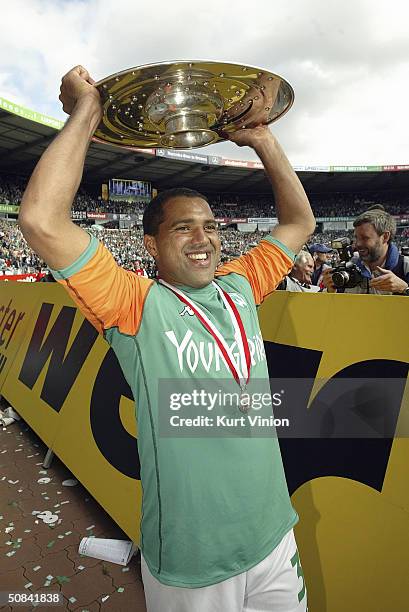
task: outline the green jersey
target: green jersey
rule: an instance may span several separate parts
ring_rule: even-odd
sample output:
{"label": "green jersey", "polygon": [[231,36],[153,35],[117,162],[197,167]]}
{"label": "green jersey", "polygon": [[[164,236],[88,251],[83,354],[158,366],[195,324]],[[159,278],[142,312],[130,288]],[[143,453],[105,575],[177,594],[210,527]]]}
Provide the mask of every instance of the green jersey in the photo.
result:
{"label": "green jersey", "polygon": [[[212,395],[220,399],[225,390],[239,390],[220,348],[192,310],[167,287],[124,270],[116,265],[111,254],[93,237],[87,251],[67,269],[54,272],[55,278],[65,286],[84,314],[101,332],[114,350],[135,399],[142,489],[141,551],[152,574],[164,584],[192,588],[214,584],[247,570],[263,560],[276,546],[298,519],[290,501],[277,438],[273,426],[266,432],[255,431],[249,423],[250,414],[243,415],[237,404],[211,406],[203,401]],[[267,238],[244,256],[220,268],[216,275],[216,282],[234,301],[245,329],[251,360],[249,394],[268,387],[268,372],[256,307],[275,287],[292,266],[293,255],[275,239]],[[198,289],[177,285],[179,289],[202,310],[221,333],[238,363],[240,358],[231,318],[214,284]],[[197,414],[190,410],[195,392],[203,420],[196,429],[185,418],[185,426],[180,426],[181,419]],[[266,417],[273,413],[271,407],[264,407],[253,415]],[[235,418],[238,426],[230,426]]]}

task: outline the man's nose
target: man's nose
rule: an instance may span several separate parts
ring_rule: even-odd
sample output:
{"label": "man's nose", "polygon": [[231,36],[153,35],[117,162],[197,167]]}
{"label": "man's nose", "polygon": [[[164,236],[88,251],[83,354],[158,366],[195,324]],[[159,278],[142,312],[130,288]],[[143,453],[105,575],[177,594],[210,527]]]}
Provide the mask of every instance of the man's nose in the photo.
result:
{"label": "man's nose", "polygon": [[208,236],[205,231],[204,228],[199,226],[193,230],[192,241],[194,244],[206,244],[210,241],[209,240]]}

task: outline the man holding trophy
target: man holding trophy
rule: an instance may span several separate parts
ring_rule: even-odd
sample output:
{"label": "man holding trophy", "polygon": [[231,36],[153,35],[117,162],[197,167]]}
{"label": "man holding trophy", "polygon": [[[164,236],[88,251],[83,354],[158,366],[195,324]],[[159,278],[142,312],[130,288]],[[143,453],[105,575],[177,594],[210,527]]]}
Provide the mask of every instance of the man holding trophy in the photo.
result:
{"label": "man holding trophy", "polygon": [[[207,128],[200,113],[186,117],[179,114],[166,119],[166,146],[199,146],[214,141],[215,133],[241,146],[250,146],[258,155],[272,184],[279,225],[247,254],[218,268],[220,242],[214,217],[205,197],[196,191],[180,188],[159,193],[146,208],[143,221],[145,246],[156,262],[160,279],[154,281],[121,269],[104,246],[71,221],[71,206],[81,180],[87,150],[94,134],[104,132],[103,125],[113,106],[111,96],[104,96],[85,69],[79,65],[63,77],[60,99],[70,119],[41,157],[28,184],[20,209],[19,224],[28,243],[49,265],[56,280],[63,285],[82,312],[112,346],[135,397],[143,493],[141,535],[142,572],[148,612],[306,612],[307,604],[306,588],[293,532],[298,517],[290,503],[277,436],[208,436],[198,437],[162,436],[159,429],[162,411],[157,388],[163,378],[177,381],[188,376],[181,348],[184,337],[210,345],[223,356],[217,368],[214,360],[199,359],[190,377],[218,384],[219,378],[229,379],[237,390],[236,414],[245,417],[252,411],[250,387],[257,380],[269,381],[265,355],[250,353],[249,340],[260,336],[256,308],[292,268],[295,256],[314,230],[315,222],[306,194],[278,142],[265,124],[276,102],[278,89],[267,89],[273,78],[258,72],[258,85],[242,93],[239,87],[228,111],[218,111],[217,128]],[[162,113],[169,109],[160,97],[186,78],[179,76],[164,81],[145,108],[151,120],[161,126]],[[209,93],[206,89],[209,78],[197,77],[201,103],[221,108],[224,72]],[[141,114],[134,127],[147,139],[156,137],[147,129]],[[239,294],[240,305],[232,299]]]}

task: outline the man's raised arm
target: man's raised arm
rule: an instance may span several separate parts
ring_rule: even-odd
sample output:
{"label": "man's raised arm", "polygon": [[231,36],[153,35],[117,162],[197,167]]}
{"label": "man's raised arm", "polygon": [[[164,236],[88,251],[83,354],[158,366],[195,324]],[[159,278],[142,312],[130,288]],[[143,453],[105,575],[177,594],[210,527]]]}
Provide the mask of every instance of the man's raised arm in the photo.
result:
{"label": "man's raised arm", "polygon": [[272,185],[275,201],[276,212],[279,223],[272,231],[272,235],[279,240],[295,253],[298,253],[315,229],[315,219],[303,187],[277,140],[265,125],[252,128],[246,128],[229,134],[229,138],[239,146],[250,146],[256,152],[263,164],[267,175]]}
{"label": "man's raised arm", "polygon": [[32,249],[53,269],[63,269],[75,261],[86,250],[90,239],[87,233],[71,221],[71,206],[81,181],[86,154],[93,134],[101,120],[102,108],[99,93],[87,71],[82,66],[77,66],[65,75],[62,80],[60,100],[63,104],[63,110],[71,115],[63,129],[48,147],[38,162],[25,191],[20,207],[19,222],[23,235]]}

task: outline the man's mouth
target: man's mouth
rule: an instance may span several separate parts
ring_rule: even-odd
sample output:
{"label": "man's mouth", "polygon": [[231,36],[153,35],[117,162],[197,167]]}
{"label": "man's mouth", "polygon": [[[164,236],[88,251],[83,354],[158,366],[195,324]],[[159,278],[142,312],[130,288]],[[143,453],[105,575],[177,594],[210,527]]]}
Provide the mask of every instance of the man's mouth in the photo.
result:
{"label": "man's mouth", "polygon": [[208,258],[208,253],[204,252],[205,253],[192,253],[187,255],[190,259],[199,260],[204,260]]}
{"label": "man's mouth", "polygon": [[193,265],[197,266],[206,267],[210,262],[210,258],[211,254],[208,252],[196,252],[194,253],[190,253],[186,254],[187,258],[191,261]]}

